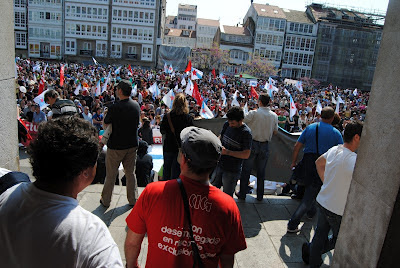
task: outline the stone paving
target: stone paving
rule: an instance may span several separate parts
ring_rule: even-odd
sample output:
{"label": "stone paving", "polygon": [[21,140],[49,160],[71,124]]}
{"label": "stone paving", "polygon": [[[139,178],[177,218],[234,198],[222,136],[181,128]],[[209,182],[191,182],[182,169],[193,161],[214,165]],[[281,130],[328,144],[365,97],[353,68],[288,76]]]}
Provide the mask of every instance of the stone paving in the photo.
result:
{"label": "stone paving", "polygon": [[[265,195],[262,202],[257,201],[254,195],[248,195],[245,201],[235,199],[241,214],[247,245],[247,249],[236,254],[234,267],[238,268],[279,267],[308,267],[302,262],[301,253],[301,247],[304,242],[309,241],[314,234],[314,230],[316,222],[316,217],[312,220],[305,220],[301,223],[302,227],[300,232],[296,234],[287,234],[286,229],[288,220],[298,205],[298,201],[293,200],[289,197],[272,195]],[[115,186],[111,204],[109,208],[104,208],[99,202],[100,194],[104,185],[98,184],[88,186],[78,195],[78,199],[81,206],[99,217],[105,222],[109,229],[120,250],[123,260],[125,260],[124,250],[123,250],[126,233],[126,226],[125,219],[130,212],[131,207],[128,204],[126,196],[126,189],[122,186]],[[20,170],[32,176],[29,162],[24,151],[20,155]],[[139,262],[142,268],[145,264],[147,252],[147,238],[145,238],[142,248]],[[324,255],[324,263],[323,267],[328,267],[332,260],[332,256],[333,250]],[[140,194],[144,188],[139,188]]]}

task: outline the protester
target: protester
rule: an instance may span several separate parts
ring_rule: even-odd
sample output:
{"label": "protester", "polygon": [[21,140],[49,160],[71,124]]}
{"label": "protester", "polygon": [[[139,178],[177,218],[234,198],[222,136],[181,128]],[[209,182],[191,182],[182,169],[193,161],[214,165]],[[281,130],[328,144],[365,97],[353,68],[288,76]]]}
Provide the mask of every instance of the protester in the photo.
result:
{"label": "protester", "polygon": [[272,134],[277,134],[278,128],[278,116],[273,112],[272,112],[268,106],[270,102],[270,96],[264,93],[260,94],[258,102],[259,108],[251,111],[246,115],[243,122],[246,123],[251,130],[253,140],[252,143],[250,157],[244,161],[240,181],[240,192],[236,194],[239,199],[245,200],[247,192],[247,187],[250,175],[254,165],[257,172],[257,200],[262,202],[264,193],[264,183],[267,163],[269,155],[269,148],[268,143],[272,138]]}
{"label": "protester", "polygon": [[84,119],[92,124],[93,124],[92,118],[92,114],[90,113],[89,108],[88,106],[84,106],[84,110],[83,111],[82,116]]}
{"label": "protester", "polygon": [[95,215],[79,206],[77,195],[93,181],[96,171],[96,163],[99,151],[97,133],[94,127],[84,120],[74,116],[64,116],[39,125],[38,138],[29,147],[30,160],[36,181],[32,184],[27,182],[16,184],[0,195],[0,258],[2,267],[123,267],[121,257],[117,246],[104,222]]}
{"label": "protester", "polygon": [[44,99],[45,103],[49,104],[51,108],[52,114],[52,118],[56,118],[65,115],[78,115],[79,111],[73,101],[65,99],[60,99],[57,91],[53,89],[47,91],[44,95]]}
{"label": "protester", "polygon": [[102,109],[99,107],[98,106],[95,110],[95,112],[92,117],[92,120],[93,124],[96,128],[99,131],[103,129],[103,121],[104,117],[102,113],[101,112]]}
{"label": "protester", "polygon": [[[334,146],[316,160],[316,167],[320,178],[323,184],[319,193],[316,199],[318,207],[318,218],[314,236],[311,243],[304,243],[302,247],[302,255],[304,262],[312,267],[319,267],[322,263],[321,255],[333,249],[334,249],[339,232],[341,222],[345,207],[355,165],[357,156],[355,152],[359,146],[363,126],[361,122],[353,121],[346,125],[344,133],[344,145]],[[332,236],[328,236],[330,231],[332,231]]]}
{"label": "protester", "polygon": [[40,110],[40,106],[37,104],[34,105],[34,110],[32,122],[37,123],[37,124],[47,120],[46,114],[42,111]]}
{"label": "protester", "polygon": [[193,125],[193,119],[189,114],[188,103],[184,95],[180,93],[176,95],[173,103],[171,112],[170,112],[163,117],[160,128],[160,132],[164,135],[165,139],[163,141],[163,157],[164,161],[163,172],[163,180],[175,179],[179,176],[180,172],[180,167],[177,161],[178,153],[181,146],[181,141],[179,137],[182,130],[186,127]]}
{"label": "protester", "polygon": [[153,133],[152,129],[150,125],[150,121],[149,119],[145,117],[143,120],[143,125],[139,128],[138,133],[139,137],[143,140],[147,142],[148,145],[152,145],[154,143],[153,138]]}
{"label": "protester", "polygon": [[137,153],[136,166],[136,175],[137,179],[138,187],[144,187],[148,184],[153,181],[154,173],[154,171],[152,171],[153,167],[153,161],[152,157],[148,152],[148,146],[147,142],[142,140],[143,141],[139,141],[139,145]]}
{"label": "protester", "polygon": [[315,162],[318,157],[326,152],[331,148],[339,144],[343,144],[343,140],[340,132],[331,125],[334,118],[334,110],[330,107],[326,107],[321,110],[321,123],[314,123],[308,126],[302,133],[295,145],[293,151],[291,169],[296,168],[298,155],[301,149],[304,145],[304,153],[302,161],[301,159],[303,172],[301,178],[302,182],[305,186],[305,192],[302,200],[298,207],[291,217],[288,224],[287,232],[291,233],[295,233],[300,230],[298,226],[303,215],[307,213],[307,217],[311,218],[316,214],[315,199],[321,187],[322,183],[317,173]]}
{"label": "protester", "polygon": [[251,131],[246,124],[243,124],[244,114],[242,107],[233,106],[227,113],[228,121],[224,124],[220,134],[220,138],[223,146],[221,156],[216,169],[213,174],[211,181],[211,184],[219,188],[222,186],[224,192],[232,197],[241,174],[243,160],[249,158],[252,141]]}
{"label": "protester", "polygon": [[[195,127],[186,127],[180,134],[182,153],[179,154],[179,161],[181,168],[181,174],[178,180],[151,183],[146,187],[126,220],[128,228],[125,244],[126,267],[131,268],[138,266],[138,259],[143,239],[146,233],[149,238],[146,266],[151,267],[200,267],[200,262],[206,267],[234,267],[234,254],[246,248],[246,244],[239,211],[237,205],[233,199],[216,188],[209,185],[209,175],[216,166],[222,150],[221,142],[213,133],[207,130]],[[186,194],[182,194],[183,188]]]}
{"label": "protester", "polygon": [[116,93],[120,100],[109,108],[103,123],[112,125],[112,132],[107,143],[106,166],[106,178],[100,201],[102,205],[106,207],[110,206],[113,189],[121,161],[124,168],[126,179],[127,198],[130,206],[134,206],[138,197],[137,182],[135,171],[135,166],[138,143],[137,129],[139,124],[140,108],[137,102],[132,100],[130,96],[132,89],[132,85],[129,81],[123,80],[116,86]]}

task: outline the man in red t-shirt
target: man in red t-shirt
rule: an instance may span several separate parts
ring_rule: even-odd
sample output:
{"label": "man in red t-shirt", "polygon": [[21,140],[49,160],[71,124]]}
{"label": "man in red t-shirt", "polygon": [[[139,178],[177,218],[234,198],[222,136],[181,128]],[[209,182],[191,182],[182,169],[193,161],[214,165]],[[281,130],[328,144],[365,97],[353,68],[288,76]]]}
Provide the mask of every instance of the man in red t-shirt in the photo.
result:
{"label": "man in red t-shirt", "polygon": [[[180,178],[186,191],[188,200],[193,234],[204,267],[217,267],[219,262],[220,267],[233,267],[234,261],[234,253],[246,249],[246,244],[239,211],[235,202],[232,198],[215,187],[209,184],[209,175],[216,166],[222,150],[221,141],[210,131],[195,127],[187,127],[181,132],[182,150],[178,157],[181,168]],[[147,232],[148,238],[148,250],[146,267],[193,267],[194,259],[194,254],[190,243],[189,226],[179,185],[176,179],[168,181],[150,183],[142,193],[126,221],[129,228],[125,243],[125,254],[127,267],[138,267],[137,260],[140,252],[142,240]]]}

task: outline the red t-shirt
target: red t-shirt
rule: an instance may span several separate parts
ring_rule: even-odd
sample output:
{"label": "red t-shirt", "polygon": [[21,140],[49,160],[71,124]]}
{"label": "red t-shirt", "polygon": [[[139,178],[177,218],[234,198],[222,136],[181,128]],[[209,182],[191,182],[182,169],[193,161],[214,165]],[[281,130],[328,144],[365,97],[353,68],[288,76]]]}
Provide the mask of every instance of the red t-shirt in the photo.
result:
{"label": "red t-shirt", "polygon": [[[164,182],[157,182],[149,184],[142,193],[126,221],[128,226],[133,232],[141,234],[148,233],[148,250],[146,267],[193,267],[193,253],[190,243],[190,236],[188,230],[188,225],[180,190],[176,179]],[[181,176],[188,197],[191,215],[193,234],[205,267],[217,267],[220,254],[232,255],[239,251],[246,249],[246,244],[239,210],[233,198],[215,187],[202,184],[191,179]]]}

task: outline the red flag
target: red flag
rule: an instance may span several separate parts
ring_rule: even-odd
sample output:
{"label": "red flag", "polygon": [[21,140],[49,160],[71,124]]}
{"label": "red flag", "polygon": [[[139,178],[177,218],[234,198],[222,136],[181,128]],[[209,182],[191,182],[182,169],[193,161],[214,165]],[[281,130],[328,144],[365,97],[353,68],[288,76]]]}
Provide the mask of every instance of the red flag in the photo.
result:
{"label": "red flag", "polygon": [[214,80],[216,78],[215,67],[212,71],[212,73],[214,77]]}
{"label": "red flag", "polygon": [[41,78],[39,83],[38,94],[39,95],[44,91],[45,83],[45,72],[46,68],[45,67],[42,73]]}
{"label": "red flag", "polygon": [[189,60],[188,64],[185,70],[185,72],[191,72],[192,67],[191,60]]}
{"label": "red flag", "polygon": [[64,65],[61,65],[60,74],[60,86],[63,86],[64,82]]}
{"label": "red flag", "polygon": [[251,97],[258,99],[259,97],[258,93],[256,91],[252,85],[251,88]]}
{"label": "red flag", "polygon": [[133,71],[132,70],[131,65],[128,65],[128,68],[131,74],[133,75]]}
{"label": "red flag", "polygon": [[197,85],[196,82],[193,81],[194,88],[193,91],[193,98],[195,98],[197,102],[198,105],[201,105],[203,101],[202,97],[201,96]]}

